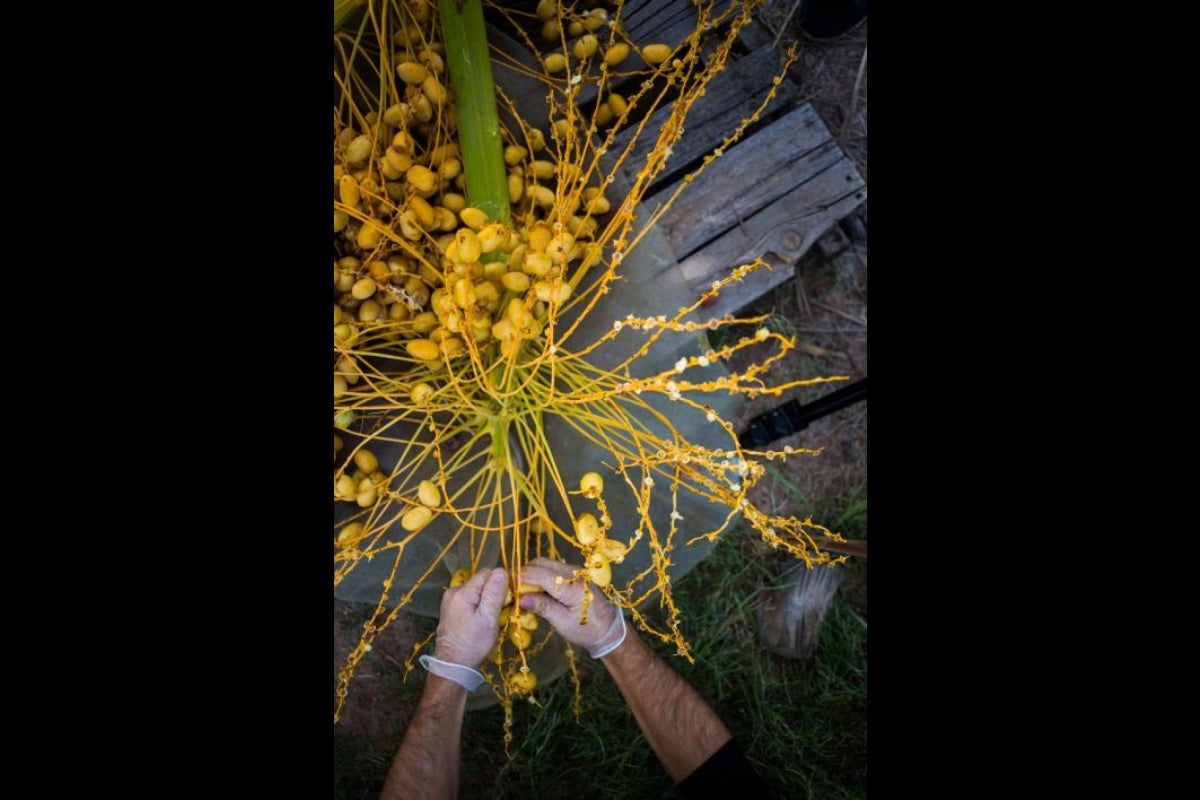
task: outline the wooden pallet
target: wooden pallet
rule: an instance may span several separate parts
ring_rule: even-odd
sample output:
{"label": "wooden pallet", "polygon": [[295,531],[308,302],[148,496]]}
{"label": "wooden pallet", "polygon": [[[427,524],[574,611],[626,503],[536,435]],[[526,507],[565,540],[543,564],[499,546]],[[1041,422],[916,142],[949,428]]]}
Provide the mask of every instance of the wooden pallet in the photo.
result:
{"label": "wooden pallet", "polygon": [[[762,257],[773,269],[753,272],[741,282],[723,290],[717,302],[699,312],[704,319],[734,313],[793,276],[793,265],[825,234],[866,201],[866,184],[810,103],[799,104],[800,87],[785,77],[759,125],[705,169],[658,221],[677,262],[665,268],[678,268],[696,297],[736,267]],[[739,35],[740,53],[731,59],[688,113],[685,135],[676,146],[665,170],[649,187],[641,203],[650,213],[667,200],[698,161],[720,145],[742,120],[760,106],[782,65],[767,35],[755,22]],[[696,27],[697,13],[689,0],[628,0],[621,15],[633,42],[661,42],[677,47]],[[654,137],[644,135],[616,173],[610,195],[620,197],[628,188],[638,165],[643,164]],[[545,109],[545,89],[534,86],[525,95],[512,98],[518,108]],[[513,42],[502,49],[528,66],[536,66],[534,57]],[[656,130],[672,111],[666,103],[651,115],[648,130]],[[609,153],[621,153],[634,132],[630,127],[616,136]],[[593,86],[580,92],[579,106],[584,109],[596,98]],[[613,168],[608,155],[600,162],[607,172]],[[715,3],[718,12],[728,0]]]}

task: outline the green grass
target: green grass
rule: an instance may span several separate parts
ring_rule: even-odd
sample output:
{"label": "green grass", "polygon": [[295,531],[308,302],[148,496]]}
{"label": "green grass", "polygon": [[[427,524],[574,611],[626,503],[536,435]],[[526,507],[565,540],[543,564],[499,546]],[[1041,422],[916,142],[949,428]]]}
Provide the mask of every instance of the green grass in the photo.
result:
{"label": "green grass", "polygon": [[864,486],[861,482],[845,486],[831,497],[823,498],[817,503],[807,496],[775,465],[768,463],[763,465],[770,480],[800,506],[794,513],[800,516],[810,515],[830,529],[849,538],[867,538],[867,511],[868,505]]}
{"label": "green grass", "polygon": [[839,509],[832,518],[830,528],[841,533],[849,538],[865,538],[867,531],[867,499],[863,494],[863,489],[861,484],[846,489],[837,499],[836,507]]}
{"label": "green grass", "polygon": [[346,800],[377,800],[392,758],[403,734],[402,729],[394,733],[394,737],[372,741],[334,739],[333,761],[334,765],[334,797]]}
{"label": "green grass", "polygon": [[[866,796],[867,710],[867,625],[865,604],[836,597],[823,626],[817,653],[807,662],[772,656],[758,645],[753,609],[765,590],[780,585],[781,555],[746,534],[733,534],[675,587],[685,631],[697,660],[693,666],[660,648],[660,654],[707,698],[780,797],[860,798]],[[565,677],[537,689],[540,709],[523,702],[515,708],[512,760],[505,758],[501,739],[502,713],[498,707],[469,713],[464,726],[461,796],[465,798],[573,798],[583,791],[606,798],[651,798],[669,795],[671,784],[645,742],[621,696],[603,669],[583,656],[583,714],[579,724],[573,719],[571,682]],[[390,759],[403,730],[384,742],[335,745],[336,798],[377,797]],[[865,523],[865,501],[860,510],[846,506],[847,521]],[[405,684],[402,691],[419,692],[420,679]]]}

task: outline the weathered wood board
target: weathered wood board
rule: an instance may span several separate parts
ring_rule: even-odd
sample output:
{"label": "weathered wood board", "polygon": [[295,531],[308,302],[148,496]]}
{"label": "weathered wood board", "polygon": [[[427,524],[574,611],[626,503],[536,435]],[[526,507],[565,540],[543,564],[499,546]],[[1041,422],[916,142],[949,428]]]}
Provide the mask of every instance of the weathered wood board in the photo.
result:
{"label": "weathered wood board", "polygon": [[752,216],[743,220],[680,262],[680,267],[697,296],[714,281],[724,276],[740,265],[761,256],[776,268],[771,271],[758,270],[722,292],[717,302],[699,311],[701,318],[713,318],[735,312],[793,276],[791,266],[827,231],[857,208],[866,198],[865,185],[850,159],[842,155],[834,163],[809,176],[795,188]]}
{"label": "weathered wood board", "polygon": [[[624,5],[621,17],[631,40],[641,45],[664,43],[674,48],[695,30],[698,17],[695,7],[689,2],[663,2],[659,0],[631,0]],[[721,14],[729,4],[729,0],[717,0],[713,5],[713,16]]]}
{"label": "weathered wood board", "polygon": [[[676,48],[694,32],[699,17],[694,5],[686,0],[629,0],[622,10],[621,19],[630,40],[639,45],[659,43]],[[539,58],[551,52],[561,52],[562,44],[547,42],[538,34],[532,34],[531,39],[538,51],[536,56],[529,51],[523,40],[519,42],[500,30],[497,24],[488,31],[495,60],[501,64],[514,60],[532,70],[541,70]],[[631,53],[623,64],[613,69],[605,92],[632,93],[644,78],[621,74],[630,70],[643,70],[647,67],[636,53]],[[533,81],[517,89],[517,96],[511,97],[518,108],[524,108],[535,102],[544,108],[547,88]],[[598,93],[593,83],[584,83],[575,98],[576,106],[582,110],[591,109]],[[729,6],[729,0],[717,0],[712,11],[712,16],[719,16]],[[607,28],[602,28],[595,33],[602,43],[607,41]],[[595,63],[587,77],[599,75],[599,64]],[[568,51],[579,37],[566,37]]]}
{"label": "weathered wood board", "polygon": [[[686,135],[676,144],[665,172],[649,185],[650,192],[655,192],[674,174],[673,165],[688,165],[710,152],[735,130],[742,119],[747,117],[762,104],[771,85],[771,77],[779,72],[778,58],[770,47],[764,47],[727,64],[726,69],[714,78],[707,88],[705,95],[694,103],[685,126]],[[617,191],[632,184],[638,165],[644,164],[646,157],[653,148],[655,137],[644,135],[633,146],[617,174]],[[797,87],[789,81],[784,81],[767,111],[784,108],[793,103],[797,95]],[[657,131],[670,116],[671,108],[664,105],[651,114],[646,126],[646,131]],[[608,152],[615,154],[624,151],[635,132],[631,128],[618,132]],[[601,163],[610,166],[615,158],[608,155]]]}
{"label": "weathered wood board", "polygon": [[[696,297],[736,267],[761,257],[774,267],[771,271],[759,270],[723,291],[717,302],[698,312],[703,319],[734,313],[792,276],[791,267],[819,238],[866,200],[866,184],[810,104],[805,104],[785,114],[728,149],[685,189],[673,206],[658,220]],[[675,180],[642,201],[651,210],[673,195],[682,179]]]}
{"label": "weathered wood board", "polygon": [[[659,221],[678,258],[682,259],[693,253],[718,233],[733,227],[837,162],[843,156],[810,104],[805,104],[745,139],[709,165],[687,190],[689,196],[703,202],[675,204]],[[661,194],[670,197],[679,186],[680,180],[661,188]],[[654,205],[654,195],[647,203]]]}

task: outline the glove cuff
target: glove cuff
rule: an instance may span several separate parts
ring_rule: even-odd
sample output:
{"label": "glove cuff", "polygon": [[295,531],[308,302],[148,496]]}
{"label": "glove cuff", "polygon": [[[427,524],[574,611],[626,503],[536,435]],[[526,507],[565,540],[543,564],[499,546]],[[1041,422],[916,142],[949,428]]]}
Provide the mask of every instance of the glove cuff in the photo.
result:
{"label": "glove cuff", "polygon": [[485,680],[483,675],[477,670],[461,665],[440,660],[428,655],[423,655],[418,658],[420,665],[430,673],[451,681],[463,687],[469,692],[474,692]]}
{"label": "glove cuff", "polygon": [[627,635],[626,623],[620,609],[616,607],[616,621],[611,625],[605,642],[600,644],[595,650],[589,650],[589,655],[595,659],[601,659],[617,649],[624,641]]}

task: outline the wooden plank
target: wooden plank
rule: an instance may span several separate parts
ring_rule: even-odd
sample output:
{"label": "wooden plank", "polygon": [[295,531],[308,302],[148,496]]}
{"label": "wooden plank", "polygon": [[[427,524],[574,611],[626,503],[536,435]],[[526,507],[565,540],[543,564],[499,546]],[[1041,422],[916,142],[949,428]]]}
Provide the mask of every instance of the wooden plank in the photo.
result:
{"label": "wooden plank", "polygon": [[834,164],[795,188],[755,215],[742,221],[679,263],[690,285],[702,285],[716,274],[723,274],[738,264],[770,251],[793,262],[836,222],[854,211],[867,198],[866,188],[851,159],[843,155]]}
{"label": "wooden plank", "polygon": [[[714,78],[707,88],[705,95],[694,104],[685,123],[686,134],[675,147],[667,168],[649,187],[651,194],[676,175],[678,170],[713,150],[763,101],[770,87],[770,77],[779,71],[778,57],[768,46],[728,63],[725,70]],[[635,144],[617,176],[618,188],[631,186],[638,169],[654,146],[654,137],[644,134]],[[608,171],[617,155],[626,147],[635,130],[632,126],[617,134],[602,164]],[[784,81],[767,112],[789,106],[799,94],[797,88],[791,81]],[[647,131],[658,131],[671,113],[671,106],[662,106],[652,114],[646,127]],[[679,165],[673,174],[671,164]]]}
{"label": "wooden plank", "polygon": [[[621,18],[630,39],[640,46],[656,43],[665,43],[674,48],[695,30],[699,14],[691,1],[685,0],[673,0],[666,2],[659,0],[632,0],[625,5]],[[729,4],[729,0],[717,0],[713,5],[713,16],[722,12]]]}
{"label": "wooden plank", "polygon": [[740,30],[738,40],[746,50],[751,51],[763,46],[773,44],[774,37],[756,17]]}
{"label": "wooden plank", "polygon": [[[707,199],[705,203],[685,202],[675,204],[659,221],[679,259],[686,257],[723,232],[749,217],[836,162],[843,154],[811,104],[805,104],[741,141],[714,162],[688,187],[684,196]],[[660,195],[667,198],[683,183],[681,179],[661,189]],[[649,198],[643,202],[655,207],[655,198]]]}
{"label": "wooden plank", "polygon": [[[641,0],[626,3],[621,17],[629,39],[639,47],[654,43],[665,43],[674,49],[693,33],[697,25],[698,15],[692,2],[685,0],[672,0],[668,4],[658,0]],[[645,78],[645,75],[631,75],[626,77],[612,76],[606,88],[606,93],[632,94]],[[581,87],[576,99],[576,107],[589,110],[597,95],[596,84],[587,83]],[[644,70],[648,68],[634,51],[617,70]],[[720,0],[715,5],[714,15],[721,12],[728,4],[728,0]],[[587,77],[596,77],[599,73],[599,66],[595,62]],[[607,28],[596,33],[602,43],[607,41]],[[571,39],[567,42],[569,50],[575,40]]]}
{"label": "wooden plank", "polygon": [[[702,129],[689,129],[687,140],[688,152],[702,153],[712,149],[765,96],[767,77],[778,72],[778,60],[770,49],[739,59],[731,59],[725,71],[710,84],[706,95],[693,108],[692,119],[701,121]],[[489,25],[489,38],[493,52],[493,71],[514,103],[528,119],[536,120],[544,132],[547,128],[545,96],[550,89],[538,82],[515,73],[507,64],[512,59],[536,71],[541,70],[537,57],[520,42],[503,32],[498,25]],[[691,2],[680,0],[665,4],[658,0],[633,0],[625,5],[624,17],[632,39],[640,44],[662,41],[675,47],[694,30],[697,14]],[[588,83],[582,86],[576,97],[576,106],[589,110],[596,97],[596,85]],[[788,82],[782,88],[775,107],[790,103],[798,93],[795,86]],[[607,90],[630,93],[625,88],[631,83],[640,84],[645,75],[626,80],[613,80]],[[546,53],[559,47],[545,43],[535,32],[532,39]],[[670,106],[660,109],[652,123],[659,125],[669,115]],[[646,141],[635,156],[643,160],[653,142]],[[645,68],[636,55],[630,55],[633,64]],[[681,164],[694,155],[681,155],[675,161]],[[620,142],[622,148],[631,134],[630,130]],[[504,119],[511,127],[513,120]],[[718,3],[718,9],[728,3]]]}
{"label": "wooden plank", "polygon": [[[538,109],[540,113],[532,117],[545,132],[547,128],[546,94],[551,90],[537,81],[517,74],[507,63],[511,58],[535,71],[542,70],[538,56],[528,50],[524,43],[504,32],[499,24],[489,25],[488,35],[493,54],[493,71],[518,109]],[[694,31],[698,16],[693,4],[687,0],[672,0],[668,4],[658,0],[632,0],[625,5],[622,15],[630,40],[640,45],[660,42],[676,47]],[[576,94],[575,105],[589,113],[597,95],[595,83],[585,83]],[[530,36],[541,55],[560,51],[561,44],[545,42],[538,31],[530,30]],[[646,78],[642,76],[611,80],[606,90],[621,92],[631,84],[638,84]],[[627,59],[625,68],[645,70],[647,66],[633,52]],[[593,78],[599,74],[599,66],[594,62],[586,77]],[[607,27],[595,34],[607,42]],[[577,39],[567,38],[568,53]],[[572,73],[578,70],[578,63],[571,57]],[[722,8],[729,0],[721,0],[717,5]]]}
{"label": "wooden plank", "polygon": [[714,304],[697,311],[702,320],[734,313],[792,276],[790,265],[810,248],[815,241],[839,221],[853,212],[867,198],[865,185],[849,158],[842,156],[836,163],[795,188],[752,217],[744,220],[690,256],[680,261],[679,267],[693,290],[693,299],[707,290],[713,281],[728,274],[734,268],[762,256],[773,266],[772,270],[757,270],[724,290]]}

